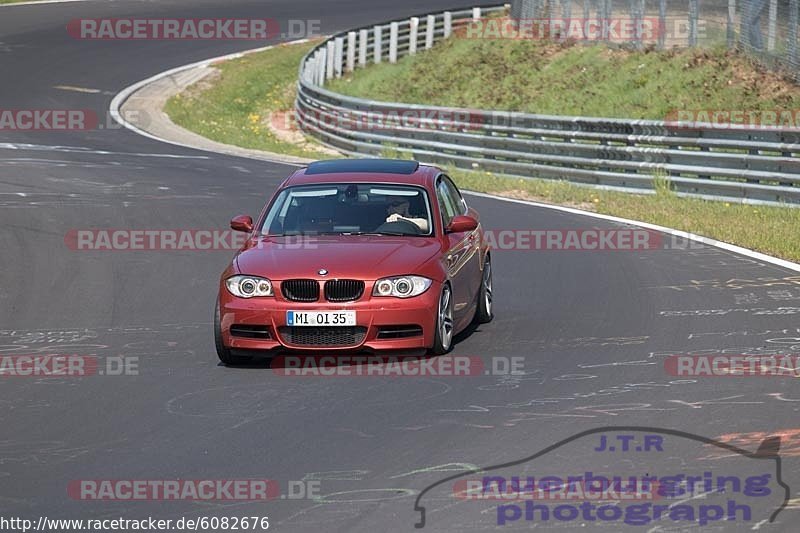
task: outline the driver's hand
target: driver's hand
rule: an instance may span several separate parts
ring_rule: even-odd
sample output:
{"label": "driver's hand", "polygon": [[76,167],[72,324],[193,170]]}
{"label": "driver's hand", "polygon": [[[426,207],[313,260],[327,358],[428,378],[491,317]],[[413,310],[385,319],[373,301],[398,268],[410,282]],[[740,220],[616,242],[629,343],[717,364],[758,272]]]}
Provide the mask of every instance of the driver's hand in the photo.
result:
{"label": "driver's hand", "polygon": [[395,212],[387,217],[386,222],[396,222],[396,221],[404,219],[405,218]]}

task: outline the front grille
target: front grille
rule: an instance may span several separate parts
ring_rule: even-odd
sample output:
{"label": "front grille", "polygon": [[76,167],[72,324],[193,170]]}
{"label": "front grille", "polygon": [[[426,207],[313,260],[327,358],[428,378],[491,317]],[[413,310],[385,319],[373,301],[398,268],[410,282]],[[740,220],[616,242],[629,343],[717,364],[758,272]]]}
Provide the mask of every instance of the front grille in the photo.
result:
{"label": "front grille", "polygon": [[318,300],[320,291],[319,284],[316,280],[306,279],[294,279],[281,282],[281,291],[284,298],[291,301],[312,302]]}
{"label": "front grille", "polygon": [[324,291],[326,300],[334,302],[354,301],[359,299],[363,294],[365,286],[364,282],[360,280],[348,280],[330,280],[325,282]]}
{"label": "front grille", "polygon": [[230,334],[233,336],[251,338],[270,339],[271,337],[269,327],[265,325],[253,325],[233,324],[230,329]]}
{"label": "front grille", "polygon": [[423,333],[422,327],[415,325],[399,325],[397,326],[380,326],[378,329],[377,338],[380,339],[405,338],[410,337],[421,336]]}
{"label": "front grille", "polygon": [[366,336],[367,328],[362,326],[344,327],[307,327],[283,326],[279,328],[279,334],[287,344],[298,346],[352,346],[360,344]]}

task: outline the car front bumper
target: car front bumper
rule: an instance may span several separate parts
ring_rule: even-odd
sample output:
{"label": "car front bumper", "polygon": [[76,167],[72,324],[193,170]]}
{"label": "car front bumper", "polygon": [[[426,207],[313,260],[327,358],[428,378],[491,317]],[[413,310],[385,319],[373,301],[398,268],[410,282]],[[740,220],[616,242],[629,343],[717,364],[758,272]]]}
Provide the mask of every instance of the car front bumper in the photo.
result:
{"label": "car front bumper", "polygon": [[[345,351],[350,352],[396,350],[417,350],[430,348],[434,341],[436,318],[441,284],[435,282],[421,295],[405,299],[390,297],[371,297],[372,283],[367,282],[365,294],[357,301],[337,303],[320,300],[316,302],[297,302],[284,299],[276,289],[276,296],[246,299],[233,296],[221,282],[219,291],[220,321],[223,344],[235,353],[268,354],[286,351],[320,352]],[[300,327],[287,325],[287,311],[356,311],[356,326]]]}

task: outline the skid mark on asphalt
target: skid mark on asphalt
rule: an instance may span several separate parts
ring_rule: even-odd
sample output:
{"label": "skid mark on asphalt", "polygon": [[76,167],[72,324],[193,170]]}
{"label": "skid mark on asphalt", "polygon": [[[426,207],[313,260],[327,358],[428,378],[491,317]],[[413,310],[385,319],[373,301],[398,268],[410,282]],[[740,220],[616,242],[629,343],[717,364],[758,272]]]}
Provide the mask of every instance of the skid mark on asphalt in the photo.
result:
{"label": "skid mark on asphalt", "polygon": [[[713,247],[704,246],[700,249],[688,250],[682,250],[680,254],[676,254],[672,257],[674,264],[670,267],[673,272],[685,270],[694,272],[698,270],[707,270],[716,272],[727,268],[739,270],[744,269],[768,268],[769,265],[760,261]],[[638,256],[644,261],[660,266],[661,259],[649,254]]]}
{"label": "skid mark on asphalt", "polygon": [[776,399],[777,400],[787,402],[800,402],[800,398],[785,398],[782,393],[768,393],[767,395]]}
{"label": "skid mark on asphalt", "polygon": [[[461,407],[442,407],[437,412],[471,414],[481,417],[502,417],[501,425],[512,427],[520,422],[541,420],[545,418],[584,418],[615,417],[636,412],[674,412],[678,410],[762,405],[773,402],[793,402],[794,398],[784,396],[782,392],[757,392],[758,396],[741,394],[717,397],[686,399],[690,393],[697,391],[693,386],[702,381],[695,379],[675,379],[670,381],[661,382],[657,381],[631,382],[586,392],[574,392],[563,395],[534,398],[517,402],[482,404],[477,402]],[[774,337],[766,339],[763,346],[715,348],[695,350],[672,350],[650,351],[646,357],[621,362],[618,357],[606,362],[575,364],[578,369],[590,369],[599,373],[606,368],[613,370],[622,367],[662,365],[665,357],[682,354],[693,355],[732,354],[757,356],[791,354],[800,349],[800,337]],[[480,386],[492,390],[514,390],[528,379],[539,385],[547,381],[563,381],[577,383],[591,383],[599,375],[584,373],[566,374],[556,377],[549,377],[537,369],[522,376],[504,376],[491,386]],[[644,402],[589,404],[585,405],[587,401],[647,391],[668,393],[673,390],[680,393],[677,400],[674,395],[655,401],[649,398]],[[751,333],[764,337],[794,333],[794,328],[763,330]],[[558,409],[566,403],[573,405],[565,409]],[[727,334],[712,331],[712,335]]]}
{"label": "skid mark on asphalt", "polygon": [[[756,448],[765,438],[776,436],[781,437],[780,452],[781,457],[794,456],[800,456],[800,428],[783,428],[766,431],[728,433],[714,437],[715,440],[736,446],[743,449]],[[710,459],[719,459],[725,457],[734,456],[717,447],[708,457]]]}
{"label": "skid mark on asphalt", "polygon": [[778,278],[772,277],[762,277],[750,279],[742,278],[717,279],[701,280],[690,280],[688,283],[679,285],[666,285],[642,287],[648,289],[668,289],[681,292],[686,291],[697,291],[705,289],[718,290],[752,288],[760,288],[780,286],[786,286],[795,287],[800,286],[800,276],[795,275]]}
{"label": "skid mark on asphalt", "polygon": [[660,316],[673,317],[710,316],[725,316],[738,313],[747,314],[755,316],[788,315],[794,315],[800,313],[800,307],[783,306],[776,308],[738,308],[716,309],[667,310],[658,311]]}
{"label": "skid mark on asphalt", "polygon": [[[521,345],[527,347],[532,347],[554,349],[565,349],[599,347],[618,346],[628,346],[644,344],[651,338],[647,335],[639,335],[641,336],[597,337],[562,338],[553,340],[515,340],[512,338],[494,339],[492,344],[494,348],[501,347],[511,347]],[[521,317],[518,321],[522,324],[529,325],[529,319]],[[506,320],[507,325],[514,322],[512,320]]]}
{"label": "skid mark on asphalt", "polygon": [[312,472],[304,474],[302,480],[305,481],[313,480],[328,481],[359,481],[364,479],[364,477],[370,472],[367,470],[336,470],[332,471]]}
{"label": "skid mark on asphalt", "polygon": [[91,453],[94,448],[89,446],[72,447],[63,441],[36,441],[2,440],[0,444],[0,465],[13,464],[31,465],[64,463]]}

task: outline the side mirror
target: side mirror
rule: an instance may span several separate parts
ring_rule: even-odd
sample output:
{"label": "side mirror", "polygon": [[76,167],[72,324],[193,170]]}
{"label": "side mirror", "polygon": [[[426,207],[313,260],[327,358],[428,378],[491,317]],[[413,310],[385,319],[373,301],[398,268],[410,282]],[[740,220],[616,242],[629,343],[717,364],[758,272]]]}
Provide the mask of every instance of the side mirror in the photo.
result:
{"label": "side mirror", "polygon": [[230,226],[232,230],[239,231],[249,233],[253,230],[253,221],[251,217],[246,215],[239,215],[230,220]]}
{"label": "side mirror", "polygon": [[446,233],[452,233],[469,232],[478,228],[478,221],[473,217],[466,215],[459,215],[454,217],[446,228]]}

